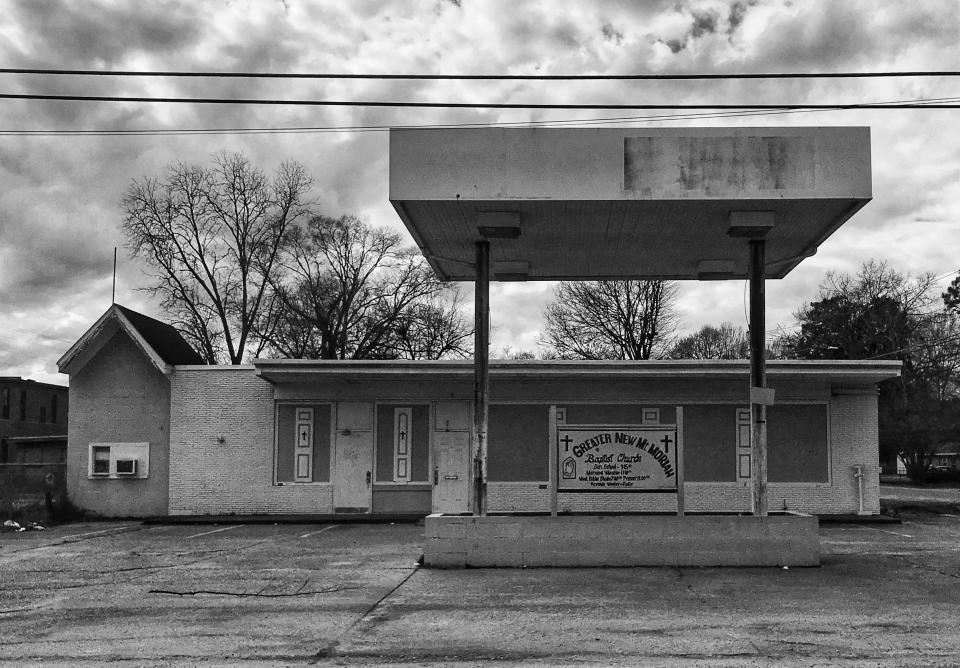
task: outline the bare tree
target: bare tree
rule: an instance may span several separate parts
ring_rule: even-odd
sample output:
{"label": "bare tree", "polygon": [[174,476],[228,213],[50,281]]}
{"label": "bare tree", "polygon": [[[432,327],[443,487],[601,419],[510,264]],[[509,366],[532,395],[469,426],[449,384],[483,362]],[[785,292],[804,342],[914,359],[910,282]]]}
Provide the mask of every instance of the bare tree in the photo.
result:
{"label": "bare tree", "polygon": [[[400,236],[387,230],[371,228],[352,215],[335,218],[313,217],[306,227],[292,229],[288,237],[289,245],[284,254],[285,278],[274,282],[273,316],[258,331],[275,354],[319,359],[352,359],[435,358],[465,353],[464,343],[472,333],[463,320],[456,291],[439,281],[416,249],[403,247]],[[454,295],[453,303],[442,304],[442,296],[452,290]]]}
{"label": "bare tree", "polygon": [[426,359],[433,360],[451,357],[464,357],[472,353],[471,341],[474,331],[462,314],[462,299],[456,287],[450,287],[448,296],[439,294],[427,300],[412,304],[400,315],[393,329],[397,356],[406,359]]}
{"label": "bare tree", "polygon": [[261,317],[270,284],[279,270],[278,257],[288,228],[307,213],[305,198],[312,182],[300,164],[292,162],[282,163],[272,180],[240,154],[217,154],[209,168],[178,163],[170,166],[165,179],[134,180],[122,200],[125,214],[123,228],[133,253],[143,257],[154,268],[157,281],[151,290],[159,296],[173,323],[199,351],[208,363],[241,364],[254,335],[254,329]]}
{"label": "bare tree", "polygon": [[671,349],[669,355],[670,359],[749,359],[749,344],[746,334],[742,328],[733,326],[730,322],[724,322],[718,328],[706,324],[696,333],[680,338]]}
{"label": "bare tree", "polygon": [[554,297],[545,310],[546,327],[541,342],[562,359],[648,359],[664,354],[668,339],[675,328],[676,318],[673,306],[677,291],[675,283],[656,280],[628,280],[597,282],[561,282],[555,290]]}

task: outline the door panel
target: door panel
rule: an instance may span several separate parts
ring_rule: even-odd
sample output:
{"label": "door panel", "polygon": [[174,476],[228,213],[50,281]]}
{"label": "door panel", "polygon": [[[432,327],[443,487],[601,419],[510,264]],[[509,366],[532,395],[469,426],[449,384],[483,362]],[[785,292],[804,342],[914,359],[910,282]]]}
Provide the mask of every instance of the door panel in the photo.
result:
{"label": "door panel", "polygon": [[334,506],[337,511],[350,509],[356,512],[367,512],[370,507],[371,496],[373,439],[371,431],[361,431],[363,432],[337,433],[334,462]]}
{"label": "door panel", "polygon": [[469,512],[469,494],[471,479],[470,470],[469,433],[461,432],[435,432],[433,512],[456,514]]}

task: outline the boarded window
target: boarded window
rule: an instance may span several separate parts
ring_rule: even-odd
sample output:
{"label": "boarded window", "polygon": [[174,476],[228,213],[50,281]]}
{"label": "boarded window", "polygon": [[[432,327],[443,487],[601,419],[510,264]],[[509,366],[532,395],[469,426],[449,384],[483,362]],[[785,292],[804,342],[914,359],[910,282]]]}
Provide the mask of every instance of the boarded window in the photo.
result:
{"label": "boarded window", "polygon": [[613,425],[665,424],[674,424],[676,412],[674,406],[663,406],[639,404],[565,404],[566,418],[566,424]]}
{"label": "boarded window", "polygon": [[684,407],[683,422],[684,472],[686,482],[736,482],[737,449],[736,444],[736,409],[728,405],[697,405]]}
{"label": "boarded window", "polygon": [[768,481],[773,482],[829,482],[829,456],[827,432],[827,408],[825,404],[794,405],[783,404],[769,407],[767,413],[768,441]]}
{"label": "boarded window", "polygon": [[491,405],[489,409],[488,444],[488,476],[490,481],[547,481],[549,477],[549,405]]}

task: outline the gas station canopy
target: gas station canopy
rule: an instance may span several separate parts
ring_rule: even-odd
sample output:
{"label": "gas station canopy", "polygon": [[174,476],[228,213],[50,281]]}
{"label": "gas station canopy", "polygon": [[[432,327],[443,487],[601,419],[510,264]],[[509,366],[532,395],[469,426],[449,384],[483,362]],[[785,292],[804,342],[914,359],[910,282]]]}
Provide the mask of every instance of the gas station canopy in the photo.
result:
{"label": "gas station canopy", "polygon": [[749,259],[745,239],[766,239],[766,278],[782,278],[871,198],[870,135],[866,127],[770,127],[761,128],[446,129],[390,130],[390,200],[438,276],[445,280],[475,280],[475,241],[490,239],[491,280],[736,279],[748,276]]}

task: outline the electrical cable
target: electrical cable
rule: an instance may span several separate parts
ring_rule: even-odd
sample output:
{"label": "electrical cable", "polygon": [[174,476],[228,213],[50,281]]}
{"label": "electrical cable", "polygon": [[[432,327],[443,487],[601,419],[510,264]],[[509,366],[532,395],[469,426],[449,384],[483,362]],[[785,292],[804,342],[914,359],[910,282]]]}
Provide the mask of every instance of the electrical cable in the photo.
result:
{"label": "electrical cable", "polygon": [[[776,111],[729,111],[714,113],[665,114],[608,117],[581,119],[568,119],[465,123],[405,125],[339,126],[309,126],[269,128],[205,128],[109,130],[0,130],[0,136],[155,136],[297,134],[384,132],[392,130],[444,129],[470,128],[561,127],[568,125],[601,125],[613,123],[638,123],[683,120],[697,120],[738,117],[761,116],[800,113],[818,113],[826,110],[809,110],[797,109]],[[921,98],[910,101],[918,104],[939,101],[960,101],[957,97],[941,98]]]}
{"label": "electrical cable", "polygon": [[859,103],[803,104],[791,103],[769,104],[723,104],[717,103],[683,104],[674,103],[664,104],[636,103],[632,104],[612,103],[576,104],[568,103],[499,103],[348,100],[273,99],[263,98],[199,98],[127,96],[72,95],[0,93],[0,99],[85,102],[158,103],[214,105],[277,106],[402,108],[483,109],[592,110],[602,109],[615,110],[675,110],[830,110],[953,109],[960,109],[960,103]]}
{"label": "electrical cable", "polygon": [[960,76],[960,71],[892,71],[870,72],[835,72],[817,73],[805,72],[717,74],[705,73],[670,74],[658,73],[636,74],[566,74],[550,75],[528,74],[499,75],[495,74],[400,74],[332,73],[216,72],[121,70],[50,69],[44,68],[0,68],[0,74],[78,76],[137,77],[202,78],[305,79],[410,80],[501,81],[607,81],[704,80],[773,79],[884,78],[894,78],[903,77],[916,78]]}

